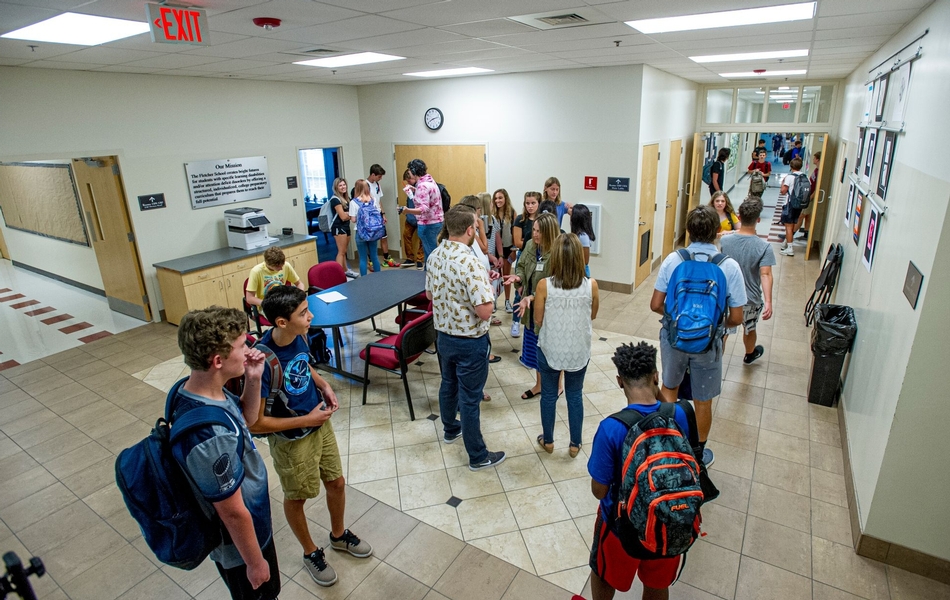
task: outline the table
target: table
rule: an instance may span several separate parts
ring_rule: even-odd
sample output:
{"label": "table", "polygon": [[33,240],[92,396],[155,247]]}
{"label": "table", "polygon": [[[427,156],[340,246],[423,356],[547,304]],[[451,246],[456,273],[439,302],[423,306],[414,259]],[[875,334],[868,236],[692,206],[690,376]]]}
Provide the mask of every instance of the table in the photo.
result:
{"label": "table", "polygon": [[327,304],[315,294],[308,296],[308,307],[313,316],[311,328],[333,328],[335,366],[322,364],[317,367],[327,371],[339,374],[362,383],[367,383],[363,377],[343,369],[340,341],[340,327],[364,321],[388,310],[425,291],[425,271],[411,269],[391,269],[369,274],[328,289],[320,293],[335,291],[343,295],[347,299]]}

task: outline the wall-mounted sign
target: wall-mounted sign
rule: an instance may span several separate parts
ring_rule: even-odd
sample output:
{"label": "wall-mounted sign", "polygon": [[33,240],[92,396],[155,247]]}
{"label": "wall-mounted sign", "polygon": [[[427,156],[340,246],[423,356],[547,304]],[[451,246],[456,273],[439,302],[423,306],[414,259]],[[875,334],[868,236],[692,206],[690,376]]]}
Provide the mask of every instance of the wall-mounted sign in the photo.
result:
{"label": "wall-mounted sign", "polygon": [[210,45],[208,24],[205,11],[199,9],[169,6],[162,4],[154,4],[146,3],[146,16],[149,24],[153,42],[163,43],[199,45]]}
{"label": "wall-mounted sign", "polygon": [[287,184],[287,189],[295,189],[298,187],[297,178],[296,176],[291,176],[286,178]]}
{"label": "wall-mounted sign", "polygon": [[598,178],[590,176],[585,176],[584,181],[584,190],[597,190],[597,182]]}
{"label": "wall-mounted sign", "polygon": [[193,209],[271,197],[266,157],[259,156],[231,159],[224,159],[200,161],[184,163]]}
{"label": "wall-mounted sign", "polygon": [[616,191],[629,192],[629,186],[630,178],[612,177],[607,177],[607,189],[611,191]]}
{"label": "wall-mounted sign", "polygon": [[140,211],[152,210],[166,207],[165,198],[163,193],[142,195],[137,197],[140,208]]}
{"label": "wall-mounted sign", "polygon": [[923,277],[922,273],[916,267],[913,262],[909,262],[908,269],[905,277],[905,281],[903,287],[903,292],[912,307],[916,310],[916,307],[922,285]]}

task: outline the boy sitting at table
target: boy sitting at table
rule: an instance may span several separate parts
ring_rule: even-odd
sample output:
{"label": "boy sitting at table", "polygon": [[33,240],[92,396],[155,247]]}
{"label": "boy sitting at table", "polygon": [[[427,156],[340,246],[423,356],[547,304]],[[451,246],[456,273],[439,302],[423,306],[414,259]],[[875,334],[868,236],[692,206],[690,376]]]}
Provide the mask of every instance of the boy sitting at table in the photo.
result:
{"label": "boy sitting at table", "polygon": [[[310,366],[307,335],[313,316],[309,311],[306,292],[291,286],[280,286],[269,290],[262,304],[264,315],[275,326],[267,331],[255,347],[263,352],[268,361],[261,380],[261,413],[251,432],[268,434],[271,455],[284,493],[283,507],[288,524],[303,549],[303,564],[310,575],[319,586],[331,586],[338,580],[335,571],[327,562],[323,549],[315,544],[310,533],[304,507],[306,500],[319,496],[321,479],[326,487],[326,500],[331,522],[329,545],[335,550],[347,552],[358,558],[368,558],[374,553],[371,546],[344,527],[345,483],[340,455],[330,418],[340,405],[332,387]],[[279,362],[279,373],[273,366],[274,355]]]}
{"label": "boy sitting at table", "polygon": [[291,265],[286,262],[286,258],[282,250],[277,247],[270,247],[264,253],[264,262],[257,265],[251,269],[248,279],[245,294],[245,298],[249,305],[261,306],[266,293],[274,287],[282,286],[289,283],[302,290],[306,290],[305,284],[301,280]]}

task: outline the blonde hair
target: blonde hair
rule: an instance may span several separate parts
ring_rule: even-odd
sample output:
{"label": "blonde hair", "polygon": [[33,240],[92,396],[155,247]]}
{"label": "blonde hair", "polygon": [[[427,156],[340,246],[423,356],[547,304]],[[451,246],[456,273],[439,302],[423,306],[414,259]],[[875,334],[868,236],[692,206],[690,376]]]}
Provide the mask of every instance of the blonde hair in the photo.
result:
{"label": "blonde hair", "polygon": [[563,289],[574,289],[580,286],[585,278],[584,259],[583,250],[578,236],[572,233],[564,233],[557,237],[551,251],[551,274],[553,286]]}
{"label": "blonde hair", "polygon": [[557,177],[550,177],[544,182],[543,195],[544,193],[543,199],[546,200],[548,199],[547,194],[547,189],[553,185],[557,185],[559,189],[558,194],[554,201],[556,205],[560,205],[562,201],[560,189],[561,185]]}
{"label": "blonde hair", "polygon": [[536,218],[535,223],[539,230],[540,243],[538,244],[540,249],[543,254],[549,253],[552,249],[555,241],[560,234],[560,230],[558,224],[556,216],[550,213],[543,213]]}
{"label": "blonde hair", "polygon": [[737,214],[728,196],[724,191],[718,191],[712,194],[710,201],[708,205],[715,208],[715,201],[721,197],[724,199],[726,205],[725,212],[734,216]]}
{"label": "blonde hair", "polygon": [[[509,194],[504,188],[500,188],[492,194],[492,203],[491,214],[501,222],[509,221],[508,222],[514,221],[515,213]],[[500,208],[497,207],[494,202],[494,197],[500,193],[503,195],[505,201],[504,205]]]}
{"label": "blonde hair", "polygon": [[492,213],[492,195],[487,192],[482,192],[477,195],[481,202],[481,209],[483,216],[490,216]]}
{"label": "blonde hair", "polygon": [[344,211],[348,210],[349,200],[349,192],[346,188],[341,196],[338,191],[338,186],[341,181],[346,184],[345,178],[338,177],[333,180],[332,189],[333,195],[340,199]]}
{"label": "blonde hair", "polygon": [[364,179],[357,179],[354,185],[354,194],[355,198],[358,198],[370,194],[370,190],[368,182]]}

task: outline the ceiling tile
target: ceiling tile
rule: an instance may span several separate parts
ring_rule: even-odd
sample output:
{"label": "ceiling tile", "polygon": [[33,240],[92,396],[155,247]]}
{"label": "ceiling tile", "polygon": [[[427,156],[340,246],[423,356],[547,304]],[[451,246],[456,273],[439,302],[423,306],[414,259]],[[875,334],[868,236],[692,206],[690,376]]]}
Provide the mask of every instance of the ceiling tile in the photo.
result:
{"label": "ceiling tile", "polygon": [[64,44],[44,43],[31,41],[7,39],[0,38],[0,57],[31,60],[38,60],[45,59],[85,49],[87,46]]}
{"label": "ceiling tile", "polygon": [[275,30],[275,38],[317,45],[349,40],[361,39],[369,36],[390,34],[422,29],[422,25],[395,20],[373,15],[366,15],[350,19],[308,27],[304,27],[285,31]]}
{"label": "ceiling tile", "polygon": [[298,49],[300,47],[299,43],[265,37],[249,37],[237,41],[213,46],[199,47],[184,51],[185,54],[201,56],[228,58],[240,58],[256,56],[272,53]]}
{"label": "ceiling tile", "polygon": [[821,1],[818,4],[817,16],[821,17],[862,14],[872,12],[892,11],[896,8],[917,10],[918,12],[930,4],[933,0],[900,0],[899,4],[892,0],[834,0],[833,2]]}
{"label": "ceiling tile", "polygon": [[252,23],[254,17],[274,17],[282,20],[281,25],[269,34],[283,33],[295,29],[350,19],[360,16],[361,13],[344,8],[305,0],[274,0],[217,15],[208,21],[212,30],[245,35],[257,35],[264,30]]}
{"label": "ceiling tile", "polygon": [[848,28],[853,29],[871,26],[897,23],[901,24],[909,22],[919,13],[919,9],[908,9],[877,12],[863,12],[859,14],[829,17],[819,17],[817,29],[820,30]]}
{"label": "ceiling tile", "polygon": [[160,53],[111,48],[100,46],[96,46],[87,48],[59,56],[57,59],[66,62],[88,63],[91,64],[114,65],[126,63],[137,60],[141,60],[157,56],[163,56]]}
{"label": "ceiling tile", "polygon": [[378,0],[320,0],[320,3],[325,4],[343,7],[357,11],[374,14],[377,13],[441,2],[445,0],[385,0],[385,3]]}
{"label": "ceiling tile", "polygon": [[149,74],[161,71],[163,69],[144,67],[140,67],[125,65],[109,65],[96,69],[96,71],[107,72],[128,73]]}
{"label": "ceiling tile", "polygon": [[35,7],[17,5],[0,2],[0,34],[6,33],[47,19],[57,15],[59,11]]}
{"label": "ceiling tile", "polygon": [[381,14],[388,17],[432,26],[444,26],[498,18],[565,10],[584,6],[580,0],[477,0],[479,1],[459,2],[448,1],[398,10],[389,11]]}
{"label": "ceiling tile", "polygon": [[216,62],[222,62],[220,58],[214,57],[208,57],[194,56],[178,53],[180,54],[167,54],[133,62],[127,64],[140,66],[161,68],[166,69],[172,69],[185,67],[189,67]]}
{"label": "ceiling tile", "polygon": [[444,26],[443,29],[456,33],[472,37],[485,37],[503,35],[520,34],[533,32],[537,30],[519,22],[508,19],[493,19],[482,21]]}
{"label": "ceiling tile", "polygon": [[274,65],[271,63],[262,61],[238,59],[224,61],[190,67],[183,67],[188,70],[205,72],[226,73],[232,73],[248,69],[258,69]]}
{"label": "ceiling tile", "polygon": [[469,38],[455,33],[434,28],[426,28],[414,30],[410,32],[402,32],[385,35],[378,35],[337,42],[333,46],[337,48],[364,51],[384,51],[396,48],[402,48],[416,46],[421,46],[453,41],[461,41]]}
{"label": "ceiling tile", "polygon": [[76,63],[64,62],[56,60],[41,60],[31,62],[25,65],[31,68],[44,68],[51,69],[74,70],[91,70],[99,68],[105,65],[83,64],[79,65]]}

